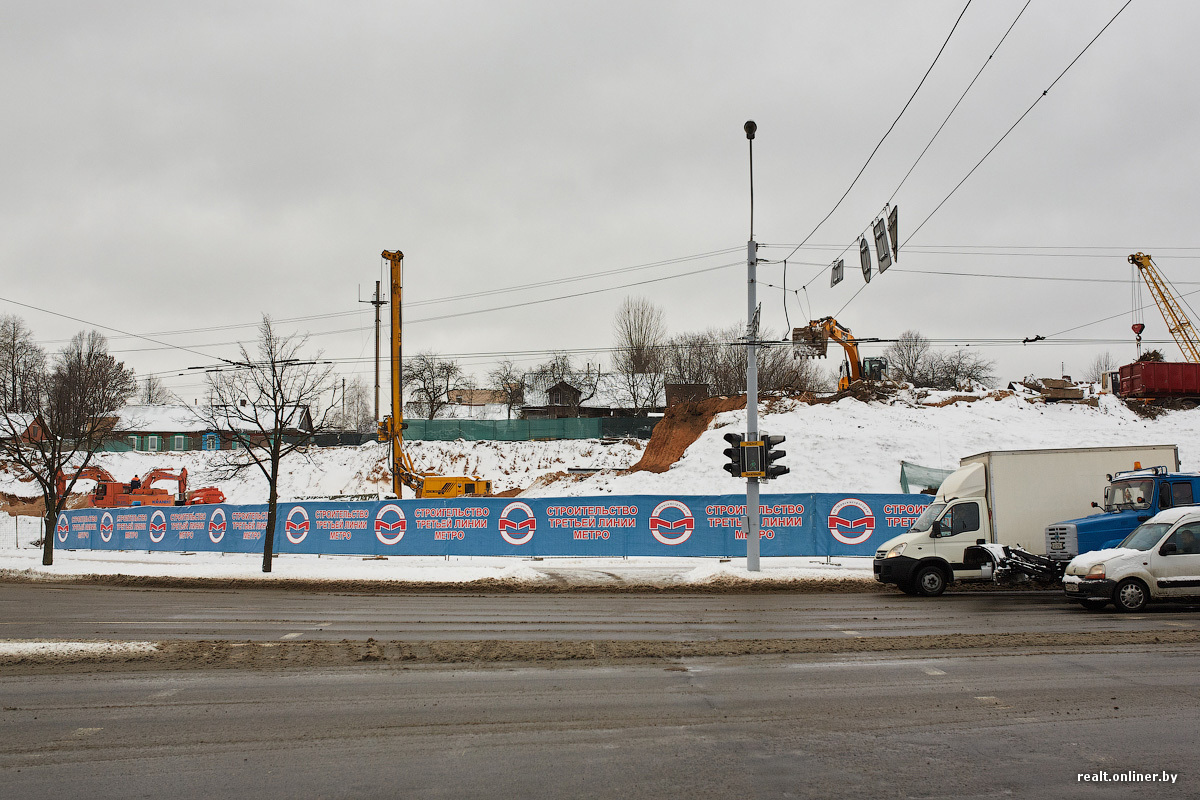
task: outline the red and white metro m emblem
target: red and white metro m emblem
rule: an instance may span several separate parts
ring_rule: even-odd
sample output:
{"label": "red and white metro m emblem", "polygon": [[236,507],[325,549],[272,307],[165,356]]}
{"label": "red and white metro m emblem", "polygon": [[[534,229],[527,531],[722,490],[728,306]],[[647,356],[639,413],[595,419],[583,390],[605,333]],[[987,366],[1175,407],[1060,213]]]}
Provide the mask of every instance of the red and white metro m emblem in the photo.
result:
{"label": "red and white metro m emblem", "polygon": [[226,529],[226,516],[223,508],[218,507],[212,513],[209,520],[208,531],[210,540],[214,543],[218,543],[223,539]]}
{"label": "red and white metro m emblem", "polygon": [[65,543],[67,539],[69,531],[69,522],[65,514],[60,514],[56,526],[56,533],[59,541]]}
{"label": "red and white metro m emblem", "polygon": [[102,540],[107,543],[112,540],[113,532],[113,516],[108,512],[104,512],[101,517],[100,524],[100,535]]}
{"label": "red and white metro m emblem", "polygon": [[375,535],[380,542],[386,545],[394,545],[400,542],[406,531],[406,520],[403,510],[396,504],[391,503],[383,505],[378,511],[374,521]]}
{"label": "red and white metro m emblem", "polygon": [[[680,501],[674,500],[667,500],[658,504],[651,513],[649,520],[649,529],[656,540],[665,545],[678,545],[690,538],[694,528],[694,520],[690,509]],[[676,516],[675,511],[682,515],[676,519],[668,518]],[[669,510],[673,513],[663,514]]]}
{"label": "red and white metro m emblem", "polygon": [[164,539],[166,531],[166,521],[164,512],[160,510],[155,510],[151,515],[149,522],[149,537],[152,542],[159,543]]}
{"label": "red and white metro m emblem", "polygon": [[[511,545],[518,546],[528,543],[532,538],[536,530],[536,519],[530,506],[526,502],[516,501],[507,505],[501,513],[498,522],[498,526],[501,537]],[[522,536],[520,531],[526,531]]]}
{"label": "red and white metro m emblem", "polygon": [[[875,518],[871,509],[865,502],[855,498],[845,498],[834,505],[828,518],[829,531],[836,540],[846,545],[855,545],[866,541],[875,530]],[[853,512],[845,514],[848,509],[853,509],[862,514]]]}
{"label": "red and white metro m emblem", "polygon": [[289,542],[297,545],[303,542],[309,531],[310,526],[308,513],[304,507],[296,505],[290,510],[285,521],[285,534]]}

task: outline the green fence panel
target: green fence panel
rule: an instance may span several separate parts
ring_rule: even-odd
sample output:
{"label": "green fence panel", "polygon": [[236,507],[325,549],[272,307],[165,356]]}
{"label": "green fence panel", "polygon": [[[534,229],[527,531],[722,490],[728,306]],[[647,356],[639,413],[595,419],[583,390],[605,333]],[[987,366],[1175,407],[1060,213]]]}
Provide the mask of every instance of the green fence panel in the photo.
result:
{"label": "green fence panel", "polygon": [[515,441],[637,437],[648,438],[656,419],[644,418],[585,418],[506,420],[407,419],[403,438],[415,441],[451,441],[460,439],[470,441]]}

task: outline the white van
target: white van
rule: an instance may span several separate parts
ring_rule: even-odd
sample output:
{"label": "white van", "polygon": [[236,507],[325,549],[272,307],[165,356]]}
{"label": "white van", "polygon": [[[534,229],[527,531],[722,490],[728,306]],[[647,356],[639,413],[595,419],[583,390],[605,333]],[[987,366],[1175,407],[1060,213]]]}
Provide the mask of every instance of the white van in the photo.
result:
{"label": "white van", "polygon": [[1111,603],[1121,612],[1137,612],[1143,610],[1149,602],[1200,599],[1200,507],[1184,506],[1162,511],[1135,529],[1118,547],[1081,554],[1068,563],[1063,581],[1066,598],[1092,611],[1099,611]]}

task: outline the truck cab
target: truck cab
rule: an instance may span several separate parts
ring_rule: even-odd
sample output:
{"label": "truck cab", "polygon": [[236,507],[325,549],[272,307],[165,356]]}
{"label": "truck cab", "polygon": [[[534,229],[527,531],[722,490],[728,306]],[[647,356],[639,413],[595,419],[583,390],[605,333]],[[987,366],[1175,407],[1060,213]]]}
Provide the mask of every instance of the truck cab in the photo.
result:
{"label": "truck cab", "polygon": [[1104,492],[1103,512],[1046,526],[1045,536],[1047,556],[1058,561],[1069,561],[1077,555],[1114,546],[1141,524],[1162,510],[1193,505],[1200,496],[1200,473],[1172,473],[1164,465],[1155,468],[1116,472]]}
{"label": "truck cab", "polygon": [[972,464],[950,475],[939,489],[936,497],[907,532],[887,541],[878,549],[873,564],[875,577],[879,582],[896,584],[904,593],[934,597],[943,593],[948,584],[956,580],[990,578],[980,567],[968,568],[964,562],[964,552],[979,541],[993,540],[990,524],[991,516],[986,497],[985,470],[984,464]]}

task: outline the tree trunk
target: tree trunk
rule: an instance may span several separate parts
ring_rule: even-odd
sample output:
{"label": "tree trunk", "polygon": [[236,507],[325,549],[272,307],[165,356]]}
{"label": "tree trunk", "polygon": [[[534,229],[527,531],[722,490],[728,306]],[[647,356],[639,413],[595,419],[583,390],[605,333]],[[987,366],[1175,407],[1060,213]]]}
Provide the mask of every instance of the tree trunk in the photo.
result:
{"label": "tree trunk", "polygon": [[49,566],[53,564],[53,558],[54,538],[57,521],[57,516],[53,511],[53,505],[47,505],[47,510],[43,518],[43,566]]}
{"label": "tree trunk", "polygon": [[272,453],[271,469],[266,526],[264,533],[264,557],[262,571],[266,573],[272,572],[273,550],[273,541],[277,512],[277,488],[279,457],[277,453]]}

